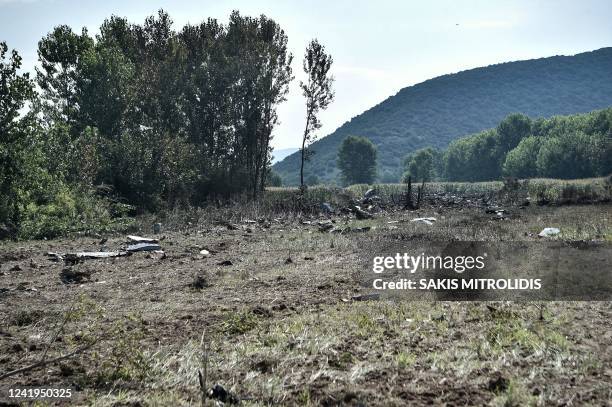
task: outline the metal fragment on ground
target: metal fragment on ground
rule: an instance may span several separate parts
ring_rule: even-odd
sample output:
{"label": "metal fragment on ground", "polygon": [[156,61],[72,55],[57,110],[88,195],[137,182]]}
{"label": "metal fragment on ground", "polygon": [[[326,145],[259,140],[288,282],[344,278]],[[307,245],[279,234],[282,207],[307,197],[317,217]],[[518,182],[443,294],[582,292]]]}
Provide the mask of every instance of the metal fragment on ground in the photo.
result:
{"label": "metal fragment on ground", "polygon": [[129,255],[130,253],[123,251],[102,251],[98,252],[89,252],[67,253],[61,256],[66,260],[77,260],[98,259],[105,258],[120,257]]}
{"label": "metal fragment on ground", "polygon": [[413,222],[420,222],[424,223],[428,225],[432,225],[437,219],[432,217],[425,217],[421,218],[415,218],[410,221]]}
{"label": "metal fragment on ground", "polygon": [[142,243],[158,243],[158,240],[153,238],[149,238],[133,235],[128,235],[127,237],[131,242]]}
{"label": "metal fragment on ground", "polygon": [[549,237],[557,235],[560,233],[560,229],[552,227],[546,227],[537,235],[540,237]]}
{"label": "metal fragment on ground", "polygon": [[126,248],[126,251],[129,252],[152,251],[154,251],[161,250],[161,246],[159,244],[151,243],[139,243],[137,244],[131,245]]}

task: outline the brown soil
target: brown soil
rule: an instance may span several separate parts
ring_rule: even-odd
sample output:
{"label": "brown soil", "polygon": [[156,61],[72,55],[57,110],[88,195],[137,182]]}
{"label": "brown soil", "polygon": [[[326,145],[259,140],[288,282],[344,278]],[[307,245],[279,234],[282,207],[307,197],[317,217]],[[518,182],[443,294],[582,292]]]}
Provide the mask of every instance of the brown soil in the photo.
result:
{"label": "brown soil", "polygon": [[[99,251],[102,245],[114,250],[122,246],[125,236],[109,236],[104,244],[92,237],[0,244],[0,374],[40,361],[46,348],[50,359],[97,339],[94,347],[68,360],[18,374],[0,382],[0,404],[15,402],[7,397],[8,387],[71,387],[73,398],[51,403],[115,405],[189,405],[199,403],[198,369],[207,369],[207,389],[218,383],[246,405],[407,405],[479,405],[484,404],[609,405],[612,395],[612,311],[610,302],[557,302],[544,304],[544,320],[539,319],[541,303],[495,303],[494,307],[472,302],[353,301],[350,297],[366,292],[354,278],[363,246],[393,238],[424,241],[467,240],[535,240],[541,226],[560,226],[566,239],[611,241],[611,205],[546,208],[511,209],[509,219],[496,220],[479,208],[426,209],[416,212],[381,213],[373,220],[360,221],[344,216],[333,217],[335,226],[352,228],[344,233],[320,232],[316,222],[321,219],[269,219],[236,223],[237,228],[207,224],[162,233],[160,243],[166,254],[136,253],[127,257],[84,261],[68,268],[74,280],[61,279],[65,264],[48,258],[47,252]],[[387,223],[420,216],[435,216],[439,219],[432,227],[410,222]],[[350,231],[365,226],[372,228],[364,232]],[[199,254],[205,248],[211,255]]]}

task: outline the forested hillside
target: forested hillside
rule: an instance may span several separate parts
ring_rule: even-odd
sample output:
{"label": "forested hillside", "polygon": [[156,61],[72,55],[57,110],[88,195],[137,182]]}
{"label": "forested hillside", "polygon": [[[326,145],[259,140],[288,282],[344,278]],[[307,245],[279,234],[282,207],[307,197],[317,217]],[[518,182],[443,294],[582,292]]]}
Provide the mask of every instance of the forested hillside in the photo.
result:
{"label": "forested hillside", "polygon": [[[316,152],[306,167],[306,176],[313,175],[326,182],[339,182],[339,172],[336,166],[337,149],[344,138],[349,135],[365,136],[377,144],[379,161],[379,182],[398,182],[402,172],[402,160],[405,155],[417,149],[430,146],[444,149],[455,138],[494,127],[507,115],[514,112],[522,113],[532,118],[587,112],[612,105],[612,48],[604,48],[599,50],[570,56],[559,56],[523,61],[505,63],[442,76],[403,89],[395,95],[344,124],[334,132],[314,143],[311,149]],[[299,152],[274,165],[274,170],[281,175],[285,184],[296,184],[299,176]]]}

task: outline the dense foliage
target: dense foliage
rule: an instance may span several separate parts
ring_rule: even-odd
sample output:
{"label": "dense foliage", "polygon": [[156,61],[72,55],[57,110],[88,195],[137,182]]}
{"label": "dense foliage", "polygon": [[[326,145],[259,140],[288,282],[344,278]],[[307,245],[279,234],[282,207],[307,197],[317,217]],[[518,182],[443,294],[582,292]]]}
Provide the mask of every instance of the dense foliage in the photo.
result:
{"label": "dense foliage", "polygon": [[498,180],[505,176],[520,178],[542,177],[564,179],[571,179],[604,176],[612,173],[612,108],[589,113],[532,120],[526,116],[518,114],[510,114],[495,128],[455,140],[444,152],[432,148],[420,149],[405,158],[405,173],[419,180],[478,181]]}
{"label": "dense foliage", "polygon": [[[494,127],[508,114],[519,112],[533,118],[580,113],[612,106],[612,47],[595,51],[571,56],[561,56],[500,64],[442,76],[401,90],[395,95],[344,124],[331,134],[312,144],[311,148],[315,154],[304,170],[306,174],[315,174],[324,182],[340,182],[340,173],[334,158],[342,141],[347,135],[356,134],[366,136],[377,146],[379,154],[379,182],[397,182],[402,174],[402,160],[405,155],[421,148],[432,147],[444,149],[453,139]],[[295,154],[274,165],[275,170],[283,177],[285,185],[296,185],[299,181],[299,156]],[[484,136],[481,143],[488,142]]]}
{"label": "dense foliage", "polygon": [[443,176],[442,157],[440,150],[429,147],[428,148],[420,149],[406,156],[404,160],[404,165],[405,171],[402,177],[402,182],[407,182],[409,177],[416,182],[431,181],[435,179],[439,179]]}
{"label": "dense foliage", "polygon": [[[22,213],[21,209],[28,197],[24,196],[26,191],[36,189],[31,183],[35,180],[29,175],[33,172],[28,168],[33,161],[37,160],[36,154],[27,147],[31,138],[33,116],[20,117],[20,111],[33,94],[33,84],[28,74],[20,74],[18,71],[21,66],[21,57],[14,51],[7,56],[8,47],[3,41],[0,45],[0,198],[0,220],[4,220],[11,225],[15,225],[20,222]],[[22,188],[26,184],[30,188]],[[0,233],[7,234],[7,230]]]}
{"label": "dense foliage", "polygon": [[[74,197],[94,194],[94,186],[104,185],[108,196],[118,197],[141,210],[155,210],[180,204],[200,204],[211,196],[247,192],[256,197],[268,182],[272,133],[278,120],[276,110],[287,94],[289,82],[293,79],[286,35],[277,23],[264,16],[250,18],[233,11],[226,25],[211,18],[197,25],[186,25],[177,33],[168,14],[160,10],[157,15],[146,18],[143,24],[133,24],[115,15],[102,23],[99,34],[92,38],[85,29],[77,33],[67,26],[58,26],[38,43],[39,66],[36,78],[41,93],[34,94],[34,84],[27,74],[19,75],[20,58],[16,52],[6,59],[7,46],[2,44],[0,135],[0,186],[3,198],[0,209],[0,227],[23,230],[24,215],[32,206],[50,202],[62,195],[75,211]],[[19,112],[27,105],[27,115]]]}
{"label": "dense foliage", "polygon": [[377,151],[376,147],[371,141],[364,137],[352,136],[348,136],[343,141],[338,151],[338,155],[337,162],[342,174],[343,180],[346,185],[357,184],[369,184],[373,183],[376,177]]}
{"label": "dense foliage", "polygon": [[69,139],[78,140],[87,127],[96,128],[99,143],[88,142],[87,146],[100,147],[94,154],[100,163],[94,176],[96,182],[109,183],[132,202],[151,209],[178,201],[201,201],[208,193],[233,192],[248,189],[254,195],[263,188],[268,167],[272,130],[277,122],[276,107],[285,98],[291,78],[291,55],[287,50],[287,37],[277,24],[264,16],[257,18],[244,17],[234,12],[226,26],[210,18],[198,25],[187,25],[179,32],[173,31],[171,18],[161,10],[157,17],[148,17],[142,25],[131,24],[125,19],[114,16],[104,21],[95,40],[86,33],[76,34],[67,26],[58,27],[39,42],[39,52],[42,68],[38,73],[38,81],[43,91],[43,104],[53,112],[48,115],[47,129],[66,125]]}

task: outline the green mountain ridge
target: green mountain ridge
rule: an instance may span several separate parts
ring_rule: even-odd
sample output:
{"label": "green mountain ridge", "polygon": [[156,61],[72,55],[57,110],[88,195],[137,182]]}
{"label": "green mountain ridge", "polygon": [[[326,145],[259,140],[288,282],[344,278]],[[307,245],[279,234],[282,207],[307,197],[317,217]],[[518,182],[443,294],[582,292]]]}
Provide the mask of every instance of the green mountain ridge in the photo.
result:
{"label": "green mountain ridge", "polygon": [[[380,182],[398,182],[402,169],[401,161],[405,155],[417,149],[430,146],[444,148],[454,139],[493,127],[508,114],[518,112],[534,118],[581,113],[612,106],[612,47],[570,56],[558,56],[497,64],[440,76],[412,86],[401,89],[398,93],[345,123],[329,135],[313,143],[312,149],[315,153],[306,165],[305,176],[316,175],[321,182],[340,183],[336,160],[338,146],[347,135],[367,136],[378,148],[378,173]],[[284,185],[295,185],[299,183],[300,152],[296,152],[272,167],[283,178]]]}

